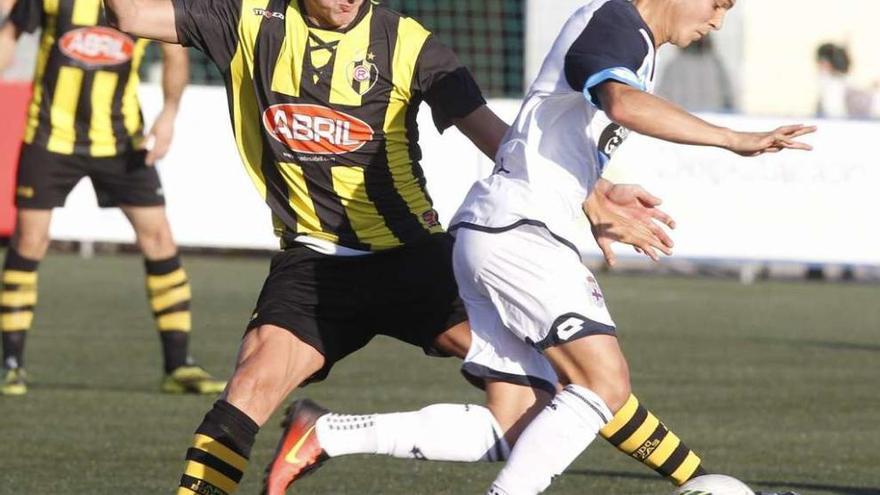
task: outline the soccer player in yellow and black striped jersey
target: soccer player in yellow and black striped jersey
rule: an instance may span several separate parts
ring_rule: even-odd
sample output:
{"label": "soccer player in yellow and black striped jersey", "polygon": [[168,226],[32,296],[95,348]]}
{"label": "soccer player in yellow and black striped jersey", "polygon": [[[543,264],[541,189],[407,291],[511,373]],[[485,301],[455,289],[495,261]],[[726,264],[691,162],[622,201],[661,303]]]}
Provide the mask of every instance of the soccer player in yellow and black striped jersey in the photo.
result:
{"label": "soccer player in yellow and black striped jersey", "polygon": [[[3,395],[21,395],[27,392],[23,358],[26,333],[31,327],[37,300],[37,268],[49,245],[49,226],[53,208],[62,206],[70,190],[84,177],[90,177],[102,207],[120,207],[135,229],[138,245],[144,254],[148,296],[162,343],[165,374],[160,388],[166,392],[220,393],[225,383],[211,377],[189,358],[190,287],[169,228],[159,176],[152,165],[168,151],[179,101],[188,78],[188,58],[182,47],[163,45],[164,63],[163,82],[165,105],[148,135],[144,136],[144,126],[137,94],[139,68],[148,40],[133,38],[108,26],[100,0],[18,0],[0,33],[0,71],[6,66],[19,33],[42,30],[33,88],[18,171],[16,195],[17,227],[5,259],[0,297],[0,329],[2,333],[5,380],[0,389]],[[150,150],[145,149],[147,140],[153,141]]]}
{"label": "soccer player in yellow and black striped jersey", "polygon": [[[230,494],[238,489],[257,432],[290,391],[304,383],[324,379],[336,363],[381,333],[421,347],[427,352],[465,356],[471,338],[451,269],[451,241],[433,208],[419,163],[417,113],[421,102],[428,102],[439,131],[454,125],[491,157],[508,127],[488,109],[473,78],[452,53],[416,21],[365,0],[105,0],[119,28],[144,37],[196,47],[210,56],[224,75],[233,130],[243,164],[271,210],[283,250],[275,256],[242,343],[236,370],[225,393],[200,424],[189,450],[178,494]],[[452,421],[437,423],[449,443],[461,439],[460,451],[474,451],[467,442],[503,442],[500,436],[515,437],[513,424],[523,420],[523,402],[548,401],[552,393],[498,378],[485,384],[491,393],[526,395],[526,401],[509,400],[504,419],[485,408],[471,406],[472,415],[454,415],[455,420],[477,422],[465,428]],[[296,407],[287,414],[286,428],[267,478],[266,493],[279,494],[300,474],[315,466],[326,454],[315,438],[314,415],[302,415]],[[505,448],[490,448],[494,455],[488,460],[502,460]],[[479,429],[486,435],[465,435]]]}

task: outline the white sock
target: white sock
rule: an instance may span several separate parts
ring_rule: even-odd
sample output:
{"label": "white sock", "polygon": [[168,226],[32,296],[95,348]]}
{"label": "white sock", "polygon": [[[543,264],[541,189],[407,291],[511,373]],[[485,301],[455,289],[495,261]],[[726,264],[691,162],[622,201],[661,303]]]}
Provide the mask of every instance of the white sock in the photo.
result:
{"label": "white sock", "polygon": [[613,416],[604,401],[592,391],[578,385],[569,385],[556,395],[550,404],[532,421],[519,438],[506,464],[486,495],[533,495],[543,492],[550,484],[553,477],[562,473],[593,440],[598,432]]}
{"label": "white sock", "polygon": [[328,414],[318,419],[316,430],[319,442],[327,454],[332,457],[349,454],[383,454],[400,458],[468,462],[505,460],[510,451],[499,425],[489,410],[482,406],[470,405],[436,404],[414,412],[367,415],[363,416]]}

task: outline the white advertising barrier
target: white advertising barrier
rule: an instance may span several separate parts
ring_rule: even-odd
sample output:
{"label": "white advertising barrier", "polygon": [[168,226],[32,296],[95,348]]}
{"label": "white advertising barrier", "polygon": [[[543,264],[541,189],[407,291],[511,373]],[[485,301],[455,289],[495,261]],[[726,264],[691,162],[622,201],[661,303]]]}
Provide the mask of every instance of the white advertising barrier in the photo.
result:
{"label": "white advertising barrier", "polygon": [[[880,237],[875,224],[876,190],[880,182],[880,164],[873,146],[880,136],[880,123],[823,121],[817,134],[805,139],[816,147],[814,153],[790,152],[747,159],[716,149],[673,145],[634,135],[618,152],[606,175],[617,182],[639,182],[665,200],[664,208],[678,220],[676,256],[699,259],[848,263],[880,266]],[[274,249],[279,245],[272,232],[269,212],[240,164],[229,123],[225,92],[220,88],[191,87],[184,97],[171,152],[159,166],[167,198],[170,220],[178,243],[185,246],[256,249]],[[473,181],[490,172],[491,164],[454,128],[441,137],[434,129],[427,106],[419,115],[424,168],[432,196],[444,222],[449,219]],[[133,233],[118,209],[98,210],[90,184],[84,180],[69,197],[66,208],[56,210],[51,232],[55,239],[90,241],[133,242]],[[715,123],[741,129],[768,129],[786,122],[782,119],[761,119],[725,116],[706,116]],[[149,121],[161,107],[161,90],[146,84],[141,91],[145,115]],[[508,122],[518,111],[519,101],[500,100],[489,103]],[[620,256],[633,251],[621,248]]]}
{"label": "white advertising barrier", "polygon": [[[680,146],[641,136],[633,136],[619,151],[606,175],[610,180],[639,183],[666,200],[662,207],[675,217],[679,225],[674,234],[677,257],[735,260],[762,260],[880,265],[880,237],[875,216],[877,189],[880,184],[880,160],[874,148],[880,136],[880,122],[834,121],[812,122],[819,127],[817,134],[801,138],[815,147],[813,152],[789,151],[746,159],[716,148]],[[710,122],[740,130],[769,130],[779,125],[789,123],[791,119],[764,119],[733,116],[703,115]]]}

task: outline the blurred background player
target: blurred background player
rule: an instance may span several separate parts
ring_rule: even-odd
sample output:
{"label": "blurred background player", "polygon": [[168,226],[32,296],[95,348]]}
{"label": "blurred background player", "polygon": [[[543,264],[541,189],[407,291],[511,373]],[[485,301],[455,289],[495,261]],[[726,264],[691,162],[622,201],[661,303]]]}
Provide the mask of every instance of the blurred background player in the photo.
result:
{"label": "blurred background player", "polygon": [[816,116],[822,118],[848,118],[859,119],[880,118],[880,111],[877,100],[876,88],[862,88],[850,81],[850,72],[852,61],[849,51],[845,46],[828,42],[820,45],[816,52],[816,60],[819,79],[819,92]]}
{"label": "blurred background player", "polygon": [[710,35],[682,49],[669,61],[657,83],[656,94],[670,101],[675,102],[691,112],[730,112],[735,110],[734,90],[727,69],[715,49]]}
{"label": "blurred background player", "polygon": [[138,246],[144,255],[148,298],[161,340],[165,375],[159,388],[166,393],[218,394],[226,384],[194,364],[188,349],[191,325],[189,281],[180,260],[166,216],[161,182],[153,164],[168,153],[179,103],[188,78],[188,57],[181,47],[162,45],[164,106],[146,137],[137,93],[139,66],[148,41],[131,37],[109,27],[100,0],[18,0],[0,31],[0,71],[8,65],[19,34],[42,29],[32,95],[20,158],[16,188],[17,224],[3,265],[0,316],[5,376],[0,392],[4,395],[24,395],[27,391],[24,355],[26,336],[32,324],[37,298],[37,269],[48,248],[52,208],[62,207],[69,192],[84,177],[90,177],[101,207],[120,207],[136,232]]}

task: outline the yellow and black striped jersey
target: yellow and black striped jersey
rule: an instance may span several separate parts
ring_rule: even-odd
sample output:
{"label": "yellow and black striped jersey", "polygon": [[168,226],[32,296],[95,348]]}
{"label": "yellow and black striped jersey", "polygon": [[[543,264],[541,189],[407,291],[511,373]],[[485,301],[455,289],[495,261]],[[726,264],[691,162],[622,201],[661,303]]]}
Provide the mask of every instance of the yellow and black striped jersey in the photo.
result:
{"label": "yellow and black striped jersey", "polygon": [[19,31],[30,32],[43,28],[35,71],[32,97],[24,139],[26,143],[40,145],[54,153],[85,155],[99,157],[114,156],[133,148],[141,148],[143,139],[143,121],[137,96],[138,68],[148,41],[131,37],[112,28],[107,23],[101,0],[18,0],[9,17]]}
{"label": "yellow and black striped jersey", "polygon": [[359,251],[378,251],[401,246],[443,231],[419,166],[420,154],[416,118],[420,103],[425,100],[431,107],[439,130],[449,127],[451,119],[464,117],[485,103],[476,83],[451,50],[432,37],[419,23],[368,0],[363,4],[355,21],[343,30],[325,30],[311,24],[298,0],[174,0],[178,39],[184,46],[194,46],[208,54],[224,74],[235,139],[246,169],[273,212],[276,231],[284,243],[315,239]]}

